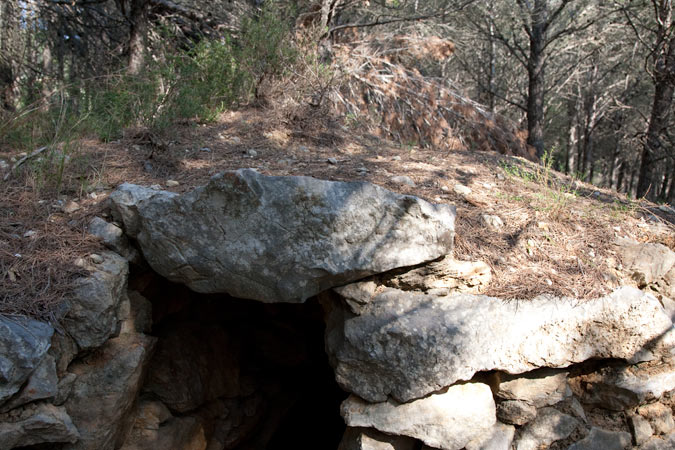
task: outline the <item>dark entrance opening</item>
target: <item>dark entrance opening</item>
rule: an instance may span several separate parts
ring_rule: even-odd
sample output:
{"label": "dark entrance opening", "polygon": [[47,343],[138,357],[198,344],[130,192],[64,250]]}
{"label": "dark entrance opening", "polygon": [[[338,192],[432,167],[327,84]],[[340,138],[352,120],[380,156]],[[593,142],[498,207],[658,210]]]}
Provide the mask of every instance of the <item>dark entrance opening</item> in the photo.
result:
{"label": "dark entrance opening", "polygon": [[270,304],[233,298],[226,295],[204,295],[193,292],[183,286],[170,283],[152,272],[131,278],[129,290],[135,290],[152,303],[152,334],[159,338],[140,398],[163,402],[175,417],[195,417],[203,426],[206,438],[215,448],[236,449],[296,449],[337,448],[345,428],[339,413],[340,403],[348,396],[336,383],[324,349],[324,323],[322,307],[315,298],[303,304]]}

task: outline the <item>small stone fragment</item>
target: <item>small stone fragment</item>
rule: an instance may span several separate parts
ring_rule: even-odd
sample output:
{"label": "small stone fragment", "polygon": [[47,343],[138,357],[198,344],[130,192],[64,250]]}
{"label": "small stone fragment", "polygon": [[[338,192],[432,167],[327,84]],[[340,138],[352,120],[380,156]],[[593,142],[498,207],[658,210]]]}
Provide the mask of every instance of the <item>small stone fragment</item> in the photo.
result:
{"label": "small stone fragment", "polygon": [[607,431],[596,427],[593,427],[587,437],[577,442],[569,447],[568,450],[623,450],[631,448],[631,435],[626,432]]}
{"label": "small stone fragment", "polygon": [[33,230],[28,230],[30,231],[26,231],[23,235],[24,238],[29,238],[33,237],[37,235],[37,232]]}
{"label": "small stone fragment", "polygon": [[397,155],[392,157],[392,161],[399,161],[401,160],[401,156]]}
{"label": "small stone fragment", "polygon": [[258,156],[258,152],[254,149],[249,149],[246,151],[246,155],[251,158],[254,158]]}
{"label": "small stone fragment", "polygon": [[413,187],[417,186],[416,185],[414,181],[408,176],[396,176],[391,178],[392,182],[397,184],[406,185]]}
{"label": "small stone fragment", "polygon": [[499,230],[503,228],[504,224],[501,218],[497,215],[481,214],[481,220],[484,225],[494,230]]}
{"label": "small stone fragment", "polygon": [[633,438],[635,445],[640,445],[647,441],[653,434],[653,430],[648,420],[641,416],[634,414],[628,417],[628,422]]}
{"label": "small stone fragment", "polygon": [[104,262],[104,258],[101,255],[97,254],[91,254],[89,257],[94,264],[100,264]]}
{"label": "small stone fragment", "polygon": [[501,421],[508,424],[518,425],[521,426],[533,420],[537,414],[536,408],[524,401],[516,400],[506,400],[497,404],[497,418]]}
{"label": "small stone fragment", "polygon": [[329,164],[336,165],[338,163],[337,159],[333,157],[330,157],[326,159]]}
{"label": "small stone fragment", "polygon": [[464,185],[460,184],[456,184],[453,188],[454,192],[459,195],[465,196],[471,194],[472,190],[468,187]]}
{"label": "small stone fragment", "polygon": [[178,181],[174,180],[167,180],[165,184],[166,184],[167,187],[174,187],[179,186],[180,183]]}
{"label": "small stone fragment", "polygon": [[63,206],[62,211],[68,214],[70,214],[80,209],[80,208],[79,204],[74,201],[69,201]]}
{"label": "small stone fragment", "polygon": [[656,433],[665,434],[672,432],[675,427],[675,423],[673,417],[672,410],[668,407],[658,402],[642,406],[638,410],[638,414],[648,419]]}

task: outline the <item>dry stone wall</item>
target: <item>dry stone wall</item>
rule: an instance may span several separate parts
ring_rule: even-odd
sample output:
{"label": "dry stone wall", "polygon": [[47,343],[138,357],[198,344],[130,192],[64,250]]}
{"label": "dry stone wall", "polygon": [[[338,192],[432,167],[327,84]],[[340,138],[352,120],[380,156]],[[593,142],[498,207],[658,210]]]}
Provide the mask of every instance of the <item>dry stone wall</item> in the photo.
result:
{"label": "dry stone wall", "polygon": [[[65,304],[65,316],[57,328],[22,317],[0,317],[0,449],[43,448],[82,450],[145,449],[207,450],[264,447],[274,441],[274,431],[286,427],[291,401],[284,383],[270,382],[282,367],[304,368],[306,339],[283,325],[281,310],[259,309],[268,315],[264,327],[255,329],[229,308],[225,327],[212,324],[224,311],[215,304],[240,297],[267,303],[298,303],[317,295],[324,310],[326,354],[346,400],[333,412],[345,421],[340,450],[401,450],[651,449],[675,449],[675,344],[673,287],[675,254],[663,246],[620,241],[616,248],[641,289],[624,287],[603,298],[587,301],[546,297],[529,300],[494,299],[476,293],[491,277],[486,264],[453,261],[454,208],[392,193],[367,183],[336,183],[301,177],[267,177],[248,169],[216,176],[208,185],[181,196],[140,186],[122,185],[110,198],[116,223],[97,218],[89,228],[112,250],[80,262],[89,272]],[[189,295],[179,298],[175,285],[156,290],[146,264],[164,277],[196,291],[222,294],[197,307]],[[129,263],[135,267],[136,279],[128,287]],[[318,437],[312,448],[328,448]]]}

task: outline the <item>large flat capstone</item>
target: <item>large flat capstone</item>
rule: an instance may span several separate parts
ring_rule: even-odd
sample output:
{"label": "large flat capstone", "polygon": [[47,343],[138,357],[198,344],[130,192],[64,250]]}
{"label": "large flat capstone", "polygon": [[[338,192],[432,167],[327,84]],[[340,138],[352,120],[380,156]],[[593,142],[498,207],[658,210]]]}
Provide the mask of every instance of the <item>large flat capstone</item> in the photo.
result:
{"label": "large flat capstone", "polygon": [[514,374],[526,372],[541,367],[563,367],[593,358],[617,358],[628,359],[672,327],[671,319],[656,298],[637,289],[628,287],[618,289],[609,296],[586,301],[546,296],[524,301],[507,301],[486,296],[462,294],[442,297],[386,288],[382,292],[369,294],[367,289],[355,289],[350,287],[335,289],[347,297],[324,294],[331,310],[327,320],[326,348],[335,370],[338,383],[345,389],[371,402],[385,401],[389,395],[402,402],[419,398],[461,380],[470,380],[476,372],[498,370]]}
{"label": "large flat capstone", "polygon": [[206,185],[182,195],[124,183],[111,194],[113,212],[124,224],[126,233],[137,240],[146,259],[153,269],[171,281],[183,283],[199,293],[228,293],[232,296],[270,302],[300,302],[329,288],[347,283],[369,275],[433,260],[450,252],[453,246],[455,210],[453,206],[432,204],[417,197],[397,194],[366,182],[334,182],[305,177],[265,176],[249,168],[214,176]]}

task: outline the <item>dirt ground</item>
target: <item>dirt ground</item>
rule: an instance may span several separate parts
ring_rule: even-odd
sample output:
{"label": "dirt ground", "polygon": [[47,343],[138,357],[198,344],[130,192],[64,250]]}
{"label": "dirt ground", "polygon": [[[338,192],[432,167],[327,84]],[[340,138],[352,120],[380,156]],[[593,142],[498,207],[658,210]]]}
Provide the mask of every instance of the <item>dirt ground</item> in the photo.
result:
{"label": "dirt ground", "polygon": [[[84,272],[74,261],[102,250],[101,244],[85,232],[90,219],[97,215],[106,215],[105,201],[109,193],[122,182],[153,185],[181,193],[206,182],[211,175],[222,171],[250,167],[268,175],[303,175],[330,180],[365,180],[404,194],[416,195],[432,202],[454,204],[457,208],[455,259],[484,261],[493,269],[493,278],[483,293],[504,298],[528,299],[541,294],[593,298],[607,293],[620,284],[632,284],[628,273],[624,273],[611,244],[617,237],[627,237],[642,242],[658,242],[675,249],[675,210],[643,201],[631,201],[624,196],[574,180],[526,160],[490,152],[446,151],[395,144],[371,135],[354,124],[346,125],[326,116],[308,120],[254,108],[224,113],[216,122],[206,125],[181,125],[172,130],[171,138],[152,135],[144,130],[128,130],[122,139],[107,144],[87,139],[65,149],[59,146],[27,160],[2,183],[0,206],[0,312],[29,315],[48,320],[58,320],[60,303],[68,294],[74,280]],[[0,147],[0,159],[12,165],[21,157],[15,150]],[[10,169],[0,169],[1,177]]]}

